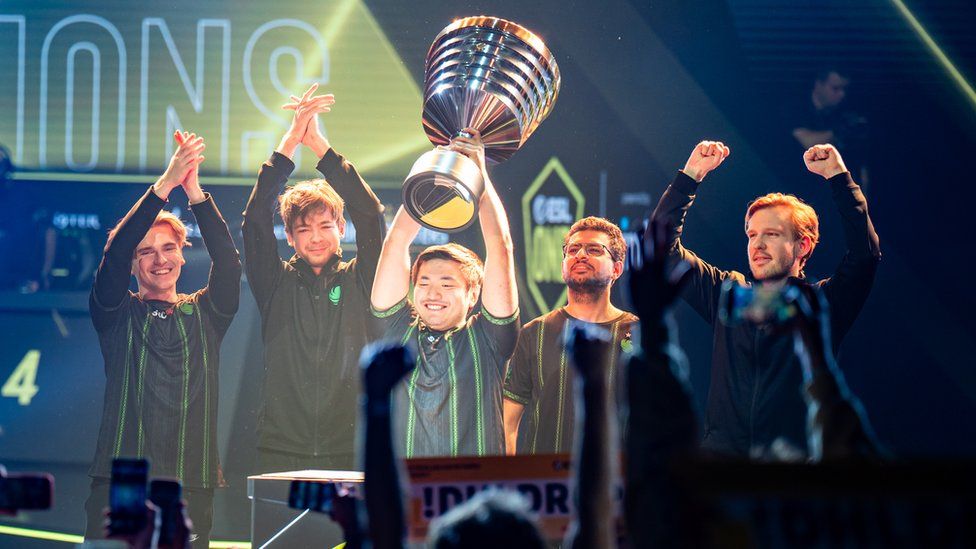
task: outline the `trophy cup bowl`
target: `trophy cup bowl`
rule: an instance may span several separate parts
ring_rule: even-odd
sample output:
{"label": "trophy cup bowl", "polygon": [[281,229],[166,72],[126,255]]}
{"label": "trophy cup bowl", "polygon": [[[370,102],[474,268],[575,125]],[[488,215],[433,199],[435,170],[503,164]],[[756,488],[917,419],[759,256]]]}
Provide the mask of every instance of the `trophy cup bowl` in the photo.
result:
{"label": "trophy cup bowl", "polygon": [[[554,58],[540,38],[520,25],[500,18],[477,16],[456,20],[441,31],[433,41],[426,58],[422,122],[427,136],[435,146],[447,145],[468,128],[478,130],[484,143],[486,160],[499,163],[511,157],[524,143],[551,111],[559,92],[560,74]],[[418,157],[404,183],[402,191],[404,208],[421,225],[440,232],[457,232],[471,225],[477,216],[478,201],[484,188],[482,173],[476,163],[462,154],[443,148],[436,148]]]}

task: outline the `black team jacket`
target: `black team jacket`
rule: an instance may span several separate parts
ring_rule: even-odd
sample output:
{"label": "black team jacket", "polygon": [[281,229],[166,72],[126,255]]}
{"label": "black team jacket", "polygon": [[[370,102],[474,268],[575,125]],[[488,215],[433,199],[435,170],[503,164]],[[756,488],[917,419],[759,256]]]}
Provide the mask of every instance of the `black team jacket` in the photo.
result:
{"label": "black team jacket", "polygon": [[187,487],[210,488],[218,486],[217,415],[219,352],[222,340],[239,306],[241,262],[226,224],[208,193],[206,201],[191,206],[212,263],[207,286],[189,295],[178,294],[176,303],[142,299],[129,290],[133,254],[166,202],[150,190],[130,210],[107,245],[90,296],[90,311],[105,362],[106,388],[101,426],[91,476],[110,478],[113,457],[144,457],[150,461],[153,476],[177,477]]}
{"label": "black team jacket", "polygon": [[360,379],[358,359],[362,347],[369,341],[370,313],[369,297],[385,230],[382,205],[352,165],[330,148],[316,167],[342,198],[356,231],[357,257],[347,262],[337,256],[316,276],[309,265],[297,256],[282,262],[273,228],[277,200],[295,166],[291,160],[276,151],[262,167],[244,213],[243,230],[246,274],[261,315],[265,368],[262,405],[258,424],[259,448],[301,456],[322,458],[322,467],[350,468],[354,466],[354,446]]}
{"label": "black team jacket", "polygon": [[[807,408],[801,395],[802,371],[794,352],[792,334],[746,323],[728,327],[718,320],[719,299],[723,282],[728,279],[744,285],[752,284],[742,273],[721,270],[702,260],[681,245],[680,238],[686,214],[694,200],[699,183],[680,171],[661,198],[653,214],[653,218],[667,222],[671,228],[671,254],[692,264],[690,280],[683,292],[683,297],[713,328],[713,343],[711,377],[705,417],[703,449],[716,453],[744,457],[766,451],[774,440],[782,438],[797,449],[806,451],[806,422]],[[822,287],[830,308],[834,354],[868,297],[880,256],[879,239],[868,214],[866,198],[846,171],[831,178],[828,183],[842,223],[846,246],[844,258],[831,277],[814,282],[802,282]]]}

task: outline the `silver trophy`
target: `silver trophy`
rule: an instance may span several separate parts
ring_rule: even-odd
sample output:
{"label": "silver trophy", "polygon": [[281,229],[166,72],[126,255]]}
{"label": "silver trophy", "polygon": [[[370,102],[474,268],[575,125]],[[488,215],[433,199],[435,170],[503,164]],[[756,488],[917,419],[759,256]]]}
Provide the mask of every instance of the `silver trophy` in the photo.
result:
{"label": "silver trophy", "polygon": [[[433,145],[446,145],[468,128],[479,130],[485,147],[487,161],[496,162],[506,160],[518,150],[552,110],[560,88],[560,73],[554,58],[540,38],[520,25],[500,18],[476,16],[457,20],[442,30],[433,41],[426,58],[422,125]],[[403,185],[403,203],[407,212],[424,227],[443,232],[457,232],[469,226],[476,218],[479,198],[484,188],[484,182],[477,164],[464,155],[444,149],[435,149],[422,155],[414,164]]]}

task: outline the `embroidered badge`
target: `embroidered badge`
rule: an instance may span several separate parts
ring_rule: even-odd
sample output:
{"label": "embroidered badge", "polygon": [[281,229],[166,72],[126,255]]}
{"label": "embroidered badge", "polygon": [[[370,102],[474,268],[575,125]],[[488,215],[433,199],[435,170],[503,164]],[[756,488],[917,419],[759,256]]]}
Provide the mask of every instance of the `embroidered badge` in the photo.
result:
{"label": "embroidered badge", "polygon": [[341,286],[338,285],[331,288],[328,295],[330,300],[333,305],[337,305],[341,298]]}

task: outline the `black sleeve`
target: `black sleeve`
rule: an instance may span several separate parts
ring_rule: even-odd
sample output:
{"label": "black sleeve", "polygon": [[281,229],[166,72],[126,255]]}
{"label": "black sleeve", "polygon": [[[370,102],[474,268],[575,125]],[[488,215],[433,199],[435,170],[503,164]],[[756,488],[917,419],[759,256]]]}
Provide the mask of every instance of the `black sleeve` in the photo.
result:
{"label": "black sleeve", "polygon": [[274,213],[278,198],[295,166],[293,162],[276,151],[260,169],[256,185],[253,189],[243,214],[243,224],[242,228],[245,258],[245,268],[249,285],[261,311],[265,310],[273,292],[284,269],[284,265],[278,253],[277,240],[274,231]]}
{"label": "black sleeve", "polygon": [[823,283],[823,289],[830,307],[834,352],[837,348],[856,318],[868,297],[881,256],[879,239],[868,214],[867,202],[859,187],[852,179],[849,173],[845,172],[830,179],[829,184],[840,215],[846,243],[846,253],[833,275]]}
{"label": "black sleeve", "polygon": [[317,164],[317,169],[342,198],[356,231],[357,254],[356,261],[357,282],[366,296],[370,295],[378,261],[382,248],[386,227],[383,213],[384,209],[381,203],[353,165],[347,161],[331,147]]}
{"label": "black sleeve", "polygon": [[529,325],[519,333],[515,350],[505,377],[503,396],[526,407],[530,403],[532,395],[532,370],[536,363],[537,326]]}
{"label": "black sleeve", "polygon": [[190,206],[198,223],[204,243],[212,260],[206,291],[202,297],[203,301],[217,314],[226,317],[233,316],[237,311],[239,302],[242,267],[238,251],[235,246],[226,222],[222,217],[211,195],[207,192],[206,201]]}
{"label": "black sleeve", "polygon": [[133,206],[119,224],[118,229],[106,244],[102,259],[97,271],[90,296],[90,311],[96,329],[100,329],[111,322],[113,315],[119,308],[127,294],[131,275],[133,255],[139,243],[146,235],[166,201],[155,194],[150,188]]}
{"label": "black sleeve", "polygon": [[492,315],[482,306],[481,312],[475,320],[478,330],[482,332],[481,337],[486,341],[494,355],[505,359],[502,364],[512,356],[515,350],[520,330],[519,311],[517,310],[510,316],[503,318],[499,318]]}
{"label": "black sleeve", "polygon": [[[689,280],[682,291],[682,296],[706,321],[713,323],[716,318],[722,283],[729,278],[744,284],[746,279],[742,274],[732,271],[723,271],[702,260],[695,254],[682,246],[680,240],[686,215],[694,201],[698,185],[694,179],[679,171],[662,196],[652,215],[652,219],[665,222],[669,228],[669,249],[672,256],[687,261],[691,266]],[[645,235],[646,241],[651,241],[651,235]]]}
{"label": "black sleeve", "polygon": [[381,311],[371,307],[371,311],[377,331],[382,334],[382,338],[394,339],[401,344],[408,344],[407,337],[410,325],[412,324],[416,316],[414,309],[409,300],[405,296],[402,300],[388,309]]}

